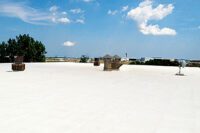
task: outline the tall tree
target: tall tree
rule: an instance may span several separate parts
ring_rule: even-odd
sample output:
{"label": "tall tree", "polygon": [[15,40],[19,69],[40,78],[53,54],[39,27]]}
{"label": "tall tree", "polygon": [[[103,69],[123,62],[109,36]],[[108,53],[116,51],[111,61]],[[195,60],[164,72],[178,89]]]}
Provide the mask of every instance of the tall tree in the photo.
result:
{"label": "tall tree", "polygon": [[1,59],[0,57],[0,62],[7,62],[4,58],[6,57],[4,56],[9,56],[13,62],[14,56],[24,56],[24,61],[27,62],[44,62],[45,60],[45,53],[46,55],[45,46],[41,43],[43,42],[38,41],[26,34],[25,34],[23,35],[16,36],[16,39],[9,39],[7,43],[3,42],[0,45],[1,50],[0,51]]}
{"label": "tall tree", "polygon": [[8,42],[7,46],[8,44],[7,49],[7,53],[11,60],[12,62],[14,58],[14,56],[18,55],[18,50],[19,48],[17,43],[15,39],[9,39]]}
{"label": "tall tree", "polygon": [[6,49],[7,51],[7,44],[4,42],[3,41],[0,45],[0,62],[8,62],[9,61],[8,58],[5,57],[8,55]]}

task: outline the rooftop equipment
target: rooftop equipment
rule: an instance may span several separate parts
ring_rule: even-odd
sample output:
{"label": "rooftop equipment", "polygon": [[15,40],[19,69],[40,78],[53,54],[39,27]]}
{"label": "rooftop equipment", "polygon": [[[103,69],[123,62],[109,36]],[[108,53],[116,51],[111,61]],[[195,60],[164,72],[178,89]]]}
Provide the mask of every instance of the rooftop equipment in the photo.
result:
{"label": "rooftop equipment", "polygon": [[121,57],[120,57],[117,55],[113,56],[113,57],[109,55],[106,55],[103,57],[104,61],[104,71],[106,71],[119,70],[119,69],[122,65],[121,61]]}
{"label": "rooftop equipment", "polygon": [[112,71],[112,66],[111,62],[112,64],[112,59],[113,57],[107,54],[108,55],[106,55],[103,57],[104,61],[104,71]]}
{"label": "rooftop equipment", "polygon": [[95,58],[94,65],[95,66],[100,66],[100,58]]}
{"label": "rooftop equipment", "polygon": [[117,55],[116,54],[113,58],[112,63],[112,70],[119,70],[119,69],[122,65],[121,61],[121,57],[120,57]]}
{"label": "rooftop equipment", "polygon": [[24,71],[25,69],[25,64],[23,64],[24,58],[24,56],[15,56],[14,59],[14,63],[12,65],[12,70],[15,71]]}
{"label": "rooftop equipment", "polygon": [[180,62],[179,60],[179,72],[175,75],[180,76],[185,76],[183,75],[185,74],[181,73],[181,69],[185,67],[186,67],[187,64],[185,60],[181,60]]}

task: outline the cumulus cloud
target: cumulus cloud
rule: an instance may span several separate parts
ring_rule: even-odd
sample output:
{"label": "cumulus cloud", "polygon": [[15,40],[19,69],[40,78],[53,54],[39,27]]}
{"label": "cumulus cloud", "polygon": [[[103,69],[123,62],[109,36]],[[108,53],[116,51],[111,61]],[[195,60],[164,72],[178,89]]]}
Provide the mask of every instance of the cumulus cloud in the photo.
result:
{"label": "cumulus cloud", "polygon": [[146,35],[150,34],[155,35],[176,35],[176,31],[172,29],[168,28],[164,28],[160,29],[159,25],[148,25],[148,22],[151,20],[161,20],[168,15],[171,14],[174,8],[175,7],[171,4],[165,6],[161,4],[159,5],[155,8],[152,7],[152,1],[150,0],[146,0],[142,2],[141,2],[137,8],[130,10],[127,14],[127,18],[130,19],[131,19],[137,22],[140,32],[141,32]]}
{"label": "cumulus cloud", "polygon": [[64,12],[61,13],[64,15],[66,15],[68,13],[64,11]]}
{"label": "cumulus cloud", "polygon": [[123,7],[122,8],[121,12],[124,12],[128,10],[128,5]]}
{"label": "cumulus cloud", "polygon": [[79,8],[77,9],[72,9],[69,11],[75,14],[83,13],[84,11]]}
{"label": "cumulus cloud", "polygon": [[53,6],[49,8],[49,11],[55,11],[59,8],[57,6]]}
{"label": "cumulus cloud", "polygon": [[93,3],[94,5],[99,6],[100,4],[101,3],[97,2],[97,0],[75,0],[77,1],[81,1],[87,3]]}
{"label": "cumulus cloud", "polygon": [[52,17],[51,20],[52,22],[56,23],[57,19],[56,21],[56,18]]}
{"label": "cumulus cloud", "polygon": [[115,15],[119,12],[117,10],[111,11],[112,10],[108,10],[108,14],[111,15]]}
{"label": "cumulus cloud", "polygon": [[58,22],[66,23],[70,23],[71,22],[68,18],[64,17],[65,18],[60,18],[59,17]]}
{"label": "cumulus cloud", "polygon": [[67,41],[63,43],[64,46],[71,47],[75,45],[75,42]]}
{"label": "cumulus cloud", "polygon": [[84,24],[85,23],[83,19],[77,19],[76,21],[77,23],[81,23]]}

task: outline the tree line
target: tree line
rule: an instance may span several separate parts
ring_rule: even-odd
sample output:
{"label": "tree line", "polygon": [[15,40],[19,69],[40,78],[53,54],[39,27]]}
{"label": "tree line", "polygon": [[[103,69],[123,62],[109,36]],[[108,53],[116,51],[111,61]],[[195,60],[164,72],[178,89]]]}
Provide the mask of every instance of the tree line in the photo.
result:
{"label": "tree line", "polygon": [[152,59],[154,60],[150,60],[145,62],[137,61],[133,61],[128,64],[132,65],[151,65],[166,66],[179,66],[179,62],[177,61],[164,60],[156,59]]}
{"label": "tree line", "polygon": [[44,44],[42,42],[38,41],[31,37],[27,34],[22,35],[16,36],[15,40],[10,38],[7,42],[2,41],[4,42],[0,43],[0,62],[13,62],[14,58],[14,56],[24,56],[24,62],[44,62],[45,60],[45,56],[46,52]]}

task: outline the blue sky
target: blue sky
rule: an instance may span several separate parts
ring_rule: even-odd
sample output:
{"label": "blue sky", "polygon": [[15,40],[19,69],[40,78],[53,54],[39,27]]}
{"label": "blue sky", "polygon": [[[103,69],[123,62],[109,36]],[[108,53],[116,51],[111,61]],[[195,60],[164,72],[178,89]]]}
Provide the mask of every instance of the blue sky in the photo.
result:
{"label": "blue sky", "polygon": [[103,56],[108,53],[112,55],[117,54],[124,57],[127,51],[129,57],[134,57],[138,58],[143,57],[183,58],[192,59],[196,59],[200,58],[200,1],[198,0],[145,0],[0,0],[0,41],[6,41],[10,38],[14,38],[16,35],[23,34],[28,34],[36,39],[41,41],[45,44],[47,51],[47,56],[56,56],[79,57],[83,54],[93,57]]}

